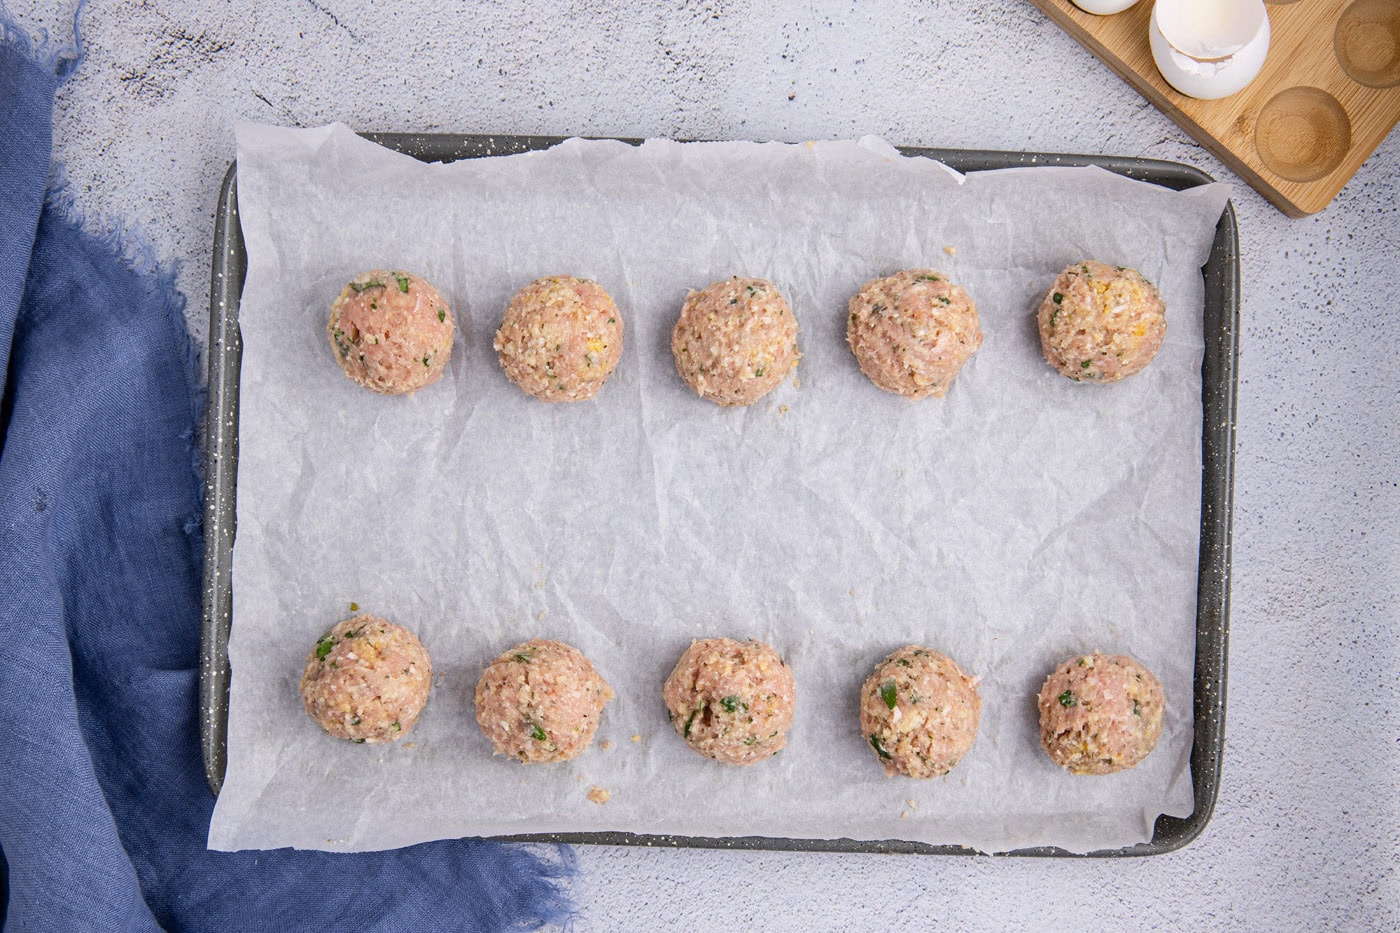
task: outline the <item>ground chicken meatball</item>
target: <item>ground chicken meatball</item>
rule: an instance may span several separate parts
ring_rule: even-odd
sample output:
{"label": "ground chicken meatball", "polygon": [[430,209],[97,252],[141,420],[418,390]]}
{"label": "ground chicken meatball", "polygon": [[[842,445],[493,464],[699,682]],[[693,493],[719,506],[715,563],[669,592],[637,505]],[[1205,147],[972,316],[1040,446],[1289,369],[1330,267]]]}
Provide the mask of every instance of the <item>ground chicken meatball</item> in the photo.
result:
{"label": "ground chicken meatball", "polygon": [[1038,308],[1037,317],[1043,353],[1047,361],[1060,373],[1077,381],[1114,382],[1141,371],[1156,356],[1166,333],[1165,305],[1157,289],[1134,269],[1111,266],[1092,260],[1068,266],[1054,281]]}
{"label": "ground chicken meatball", "polygon": [[663,686],[663,697],[673,728],[694,750],[707,757],[727,764],[748,765],[767,759],[786,746],[787,734],[793,720],[795,701],[795,682],[791,669],[770,645],[753,640],[741,642],[726,638],[696,639],[682,655]]}
{"label": "ground chicken meatball", "polygon": [[581,754],[593,741],[605,704],[614,698],[614,692],[580,650],[558,641],[535,639],[506,650],[487,666],[475,688],[476,719],[481,729],[494,746],[494,751],[526,763],[564,762]]}
{"label": "ground chicken meatball", "polygon": [[981,345],[983,337],[975,303],[962,288],[934,270],[912,269],[867,282],[848,302],[847,339],[863,373],[879,388],[913,399],[944,396],[954,378]]}
{"label": "ground chicken meatball", "polygon": [[327,332],[337,361],[348,377],[366,388],[388,395],[411,393],[440,379],[450,356],[455,323],[447,302],[433,286],[410,273],[380,270],[358,274],[333,301]]}
{"label": "ground chicken meatball", "polygon": [[774,389],[798,363],[797,320],[777,287],[767,280],[736,277],[710,284],[702,290],[689,292],[673,330],[671,344],[678,373],[693,392],[722,406],[748,406]]}
{"label": "ground chicken meatball", "polygon": [[1106,656],[1098,652],[1068,659],[1048,676],[1037,698],[1042,745],[1053,762],[1075,774],[1107,774],[1134,767],[1152,751],[1161,735],[1165,705],[1164,692],[1157,678],[1142,664],[1128,656]]}
{"label": "ground chicken meatball", "polygon": [[949,773],[973,746],[979,724],[981,701],[977,689],[978,678],[967,675],[952,659],[925,647],[910,645],[898,650],[880,662],[862,686],[860,698],[860,724],[862,733],[888,775],[901,774],[914,778],[931,778]]}
{"label": "ground chicken meatball", "polygon": [[493,342],[501,367],[509,379],[529,395],[547,402],[576,401],[592,398],[615,369],[623,348],[623,321],[617,307],[606,291],[594,281],[566,276],[552,276],[536,280],[518,291],[510,300]]}
{"label": "ground chicken meatball", "polygon": [[416,722],[428,698],[432,674],[428,652],[413,633],[398,625],[367,614],[340,622],[320,637],[309,654],[299,688],[307,714],[332,735],[363,744],[375,744],[398,739]]}

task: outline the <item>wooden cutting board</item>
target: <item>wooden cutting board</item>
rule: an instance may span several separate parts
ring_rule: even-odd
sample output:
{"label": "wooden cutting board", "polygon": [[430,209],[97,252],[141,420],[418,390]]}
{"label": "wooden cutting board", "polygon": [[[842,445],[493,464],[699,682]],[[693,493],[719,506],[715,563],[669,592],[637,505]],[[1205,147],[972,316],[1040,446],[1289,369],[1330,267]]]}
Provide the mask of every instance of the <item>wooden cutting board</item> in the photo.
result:
{"label": "wooden cutting board", "polygon": [[1161,77],[1151,55],[1147,30],[1154,0],[1143,0],[1121,13],[1101,17],[1083,12],[1067,0],[1032,0],[1041,10],[1286,214],[1297,217],[1322,211],[1400,120],[1400,0],[1279,0],[1266,4],[1272,33],[1267,59],[1259,76],[1241,92],[1216,101],[1202,101],[1180,94]]}

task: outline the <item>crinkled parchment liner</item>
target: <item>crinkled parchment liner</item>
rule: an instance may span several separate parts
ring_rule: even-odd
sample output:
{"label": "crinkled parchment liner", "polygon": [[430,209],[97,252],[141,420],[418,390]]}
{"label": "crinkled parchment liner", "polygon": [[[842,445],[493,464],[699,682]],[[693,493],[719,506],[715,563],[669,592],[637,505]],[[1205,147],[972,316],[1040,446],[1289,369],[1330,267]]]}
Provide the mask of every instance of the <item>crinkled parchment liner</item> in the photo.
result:
{"label": "crinkled parchment liner", "polygon": [[[1178,193],[1090,168],[1031,168],[960,176],[929,160],[902,157],[878,140],[805,144],[568,142],[544,152],[431,166],[383,149],[338,126],[309,130],[239,128],[239,200],[250,265],[239,318],[244,344],[228,769],[209,835],[211,848],[383,849],[443,837],[557,831],[916,840],[996,851],[1046,844],[1082,851],[1147,841],[1158,813],[1187,816],[1201,467],[1202,266],[1229,191],[1219,184]],[[770,641],[794,666],[799,706],[787,749],[750,768],[727,768],[691,753],[668,726],[659,686],[691,638],[722,634]],[[327,737],[302,712],[296,687],[307,649],[355,604],[417,630],[434,657],[435,685],[422,721],[396,745],[360,747]],[[908,401],[873,388],[844,345],[845,301],[865,280],[911,266],[942,269],[977,301],[986,341],[943,400]],[[667,338],[686,290],[735,273],[772,278],[796,309],[803,357],[794,377],[750,409],[724,410],[694,397],[675,375]],[[495,756],[474,723],[471,694],[484,663],[510,645],[540,635],[579,646],[618,691],[592,748],[571,763],[529,767]],[[626,319],[623,361],[594,402],[552,406],[528,398],[503,378],[489,344],[509,294],[538,275],[591,276],[610,290]],[[1169,708],[1161,745],[1138,769],[1109,777],[1074,777],[1052,766],[1037,745],[1034,693],[1061,658],[1093,648],[1140,657],[1164,682]],[[857,686],[881,656],[911,641],[936,647],[982,678],[983,720],[975,748],[948,778],[923,781],[886,777],[857,727]],[[408,268],[435,283],[452,302],[459,333],[445,379],[411,397],[377,397],[341,376],[323,330],[330,300],[357,271]],[[1137,268],[1160,286],[1170,311],[1166,344],[1146,372],[1113,386],[1076,385],[1041,359],[1032,310],[1063,265],[1089,257]],[[604,806],[587,799],[594,785],[612,792]]]}

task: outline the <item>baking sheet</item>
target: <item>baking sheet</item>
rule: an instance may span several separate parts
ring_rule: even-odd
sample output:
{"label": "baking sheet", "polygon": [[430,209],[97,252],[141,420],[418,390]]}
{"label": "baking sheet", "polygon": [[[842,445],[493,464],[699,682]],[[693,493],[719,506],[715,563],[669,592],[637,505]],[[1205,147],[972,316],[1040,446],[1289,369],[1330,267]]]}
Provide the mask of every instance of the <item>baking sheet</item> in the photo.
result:
{"label": "baking sheet", "polygon": [[[1156,812],[1190,813],[1191,711],[1200,461],[1201,274],[1225,193],[1217,186],[1182,196],[1093,171],[1036,171],[957,179],[925,160],[903,160],[878,142],[797,146],[571,143],[550,154],[426,169],[335,129],[256,132],[268,151],[240,150],[240,185],[251,266],[244,301],[243,444],[229,771],[210,844],[372,848],[417,841],[401,814],[431,812],[428,836],[597,829],[676,833],[915,839],[999,849],[1050,843],[1081,851],[1148,839]],[[298,711],[294,685],[308,644],[353,601],[419,628],[442,675],[412,748],[348,749],[321,735]],[[689,396],[671,371],[664,337],[684,289],[730,273],[740,260],[782,284],[803,323],[801,380],[750,411],[722,412]],[[799,716],[788,751],[759,767],[735,772],[696,757],[669,732],[657,695],[666,670],[690,637],[722,632],[768,638],[788,656],[799,676]],[[492,758],[470,719],[470,688],[481,665],[504,646],[537,633],[565,638],[589,652],[620,693],[599,735],[615,744],[546,774]],[[945,401],[910,404],[867,385],[840,340],[845,297],[866,278],[914,263],[942,267],[978,298],[988,341]],[[1094,786],[1055,771],[1034,746],[1032,693],[1059,655],[1090,647],[1132,651],[1159,670],[1174,708],[1162,746],[1141,769]],[[496,371],[488,337],[512,288],[560,266],[568,270],[599,277],[618,299],[630,327],[623,365],[590,411],[549,409],[520,395]],[[447,289],[464,331],[448,379],[407,401],[372,398],[343,379],[323,348],[324,305],[352,272],[375,265],[409,265]],[[1173,313],[1168,345],[1148,373],[1110,389],[1070,385],[1039,362],[1028,311],[1060,265],[1087,254],[1135,265],[1161,284]],[[913,639],[934,644],[983,676],[984,724],[977,748],[950,778],[925,784],[885,778],[854,730],[854,687],[883,652]],[[437,537],[418,547],[346,514],[335,491],[381,477],[382,516],[419,518]],[[411,215],[422,242],[386,231],[383,217],[407,207],[409,189],[434,213]],[[440,460],[456,480],[406,503],[383,498],[427,486],[414,472]],[[1097,201],[1078,223],[1057,206],[1082,201],[1086,183]],[[1143,256],[1109,257],[1110,240],[1135,237]],[[1163,222],[1181,204],[1192,214],[1190,234]],[[263,172],[305,193],[259,191]],[[604,808],[583,799],[593,783],[614,792]],[[452,565],[437,581],[418,572],[423,561]],[[342,456],[327,445],[349,436],[357,448]],[[784,511],[779,524],[761,520],[764,503]],[[1046,505],[1062,505],[1082,520],[1067,523]],[[628,535],[637,509],[650,533]],[[307,522],[332,513],[338,531]],[[731,799],[721,810],[692,801]]]}

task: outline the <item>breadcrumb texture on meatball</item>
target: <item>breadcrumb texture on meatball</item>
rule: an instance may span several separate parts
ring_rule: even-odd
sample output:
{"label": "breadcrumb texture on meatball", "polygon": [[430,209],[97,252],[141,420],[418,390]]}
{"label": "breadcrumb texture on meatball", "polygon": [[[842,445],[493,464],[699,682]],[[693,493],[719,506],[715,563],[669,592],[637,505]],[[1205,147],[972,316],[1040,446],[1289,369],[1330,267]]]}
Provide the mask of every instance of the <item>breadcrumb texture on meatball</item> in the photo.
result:
{"label": "breadcrumb texture on meatball", "polygon": [[1075,774],[1107,774],[1135,767],[1155,748],[1162,731],[1165,708],[1164,690],[1156,677],[1142,664],[1129,656],[1107,656],[1097,652],[1068,659],[1048,676],[1038,696],[1041,743],[1053,762]]}
{"label": "breadcrumb texture on meatball", "polygon": [[735,277],[689,292],[672,333],[671,345],[678,374],[696,394],[722,406],[749,406],[770,392],[796,367],[800,355],[797,344],[798,328],[795,316],[779,289],[766,279]]}
{"label": "breadcrumb texture on meatball", "polygon": [[493,342],[502,370],[514,384],[531,396],[549,402],[581,401],[593,398],[618,365],[623,347],[623,319],[613,299],[599,284],[591,280],[562,275],[541,278],[523,287],[510,299]]}
{"label": "breadcrumb texture on meatball", "polygon": [[557,641],[536,639],[514,646],[495,658],[482,673],[475,690],[476,721],[496,752],[526,763],[549,763],[569,760],[581,754],[591,743],[598,728],[605,705],[614,698],[614,692],[585,655],[573,646]]}
{"label": "breadcrumb texture on meatball", "polygon": [[863,735],[888,776],[897,774],[920,779],[944,775],[951,771],[974,746],[980,719],[981,700],[977,688],[978,680],[945,655],[920,645],[909,645],[889,655],[877,665],[860,690],[860,726]]}
{"label": "breadcrumb texture on meatball", "polygon": [[307,714],[331,735],[362,744],[376,744],[399,739],[416,722],[428,700],[432,675],[429,653],[416,636],[406,628],[366,613],[336,624],[316,641],[308,656],[299,687]]}
{"label": "breadcrumb texture on meatball", "polygon": [[695,640],[681,656],[663,686],[663,697],[672,727],[690,747],[702,755],[726,764],[749,765],[769,758],[785,746],[794,715],[796,694],[795,681],[791,668],[771,646],[755,640],[740,642],[726,637]]}
{"label": "breadcrumb texture on meatball", "polygon": [[848,302],[847,341],[862,371],[878,388],[913,399],[944,396],[958,373],[980,347],[983,339],[976,306],[965,290],[934,269],[910,269],[867,282]]}
{"label": "breadcrumb texture on meatball", "polygon": [[440,379],[450,357],[455,325],[448,303],[432,285],[410,273],[388,270],[375,270],[357,275],[334,300],[326,330],[336,360],[347,376],[360,385],[380,393],[392,395],[411,393]]}
{"label": "breadcrumb texture on meatball", "polygon": [[1060,373],[1076,381],[1106,383],[1116,382],[1146,368],[1161,347],[1166,331],[1166,307],[1156,287],[1133,269],[1090,260],[1070,265],[1057,276],[1038,307],[1037,318],[1043,354],[1048,362]]}

